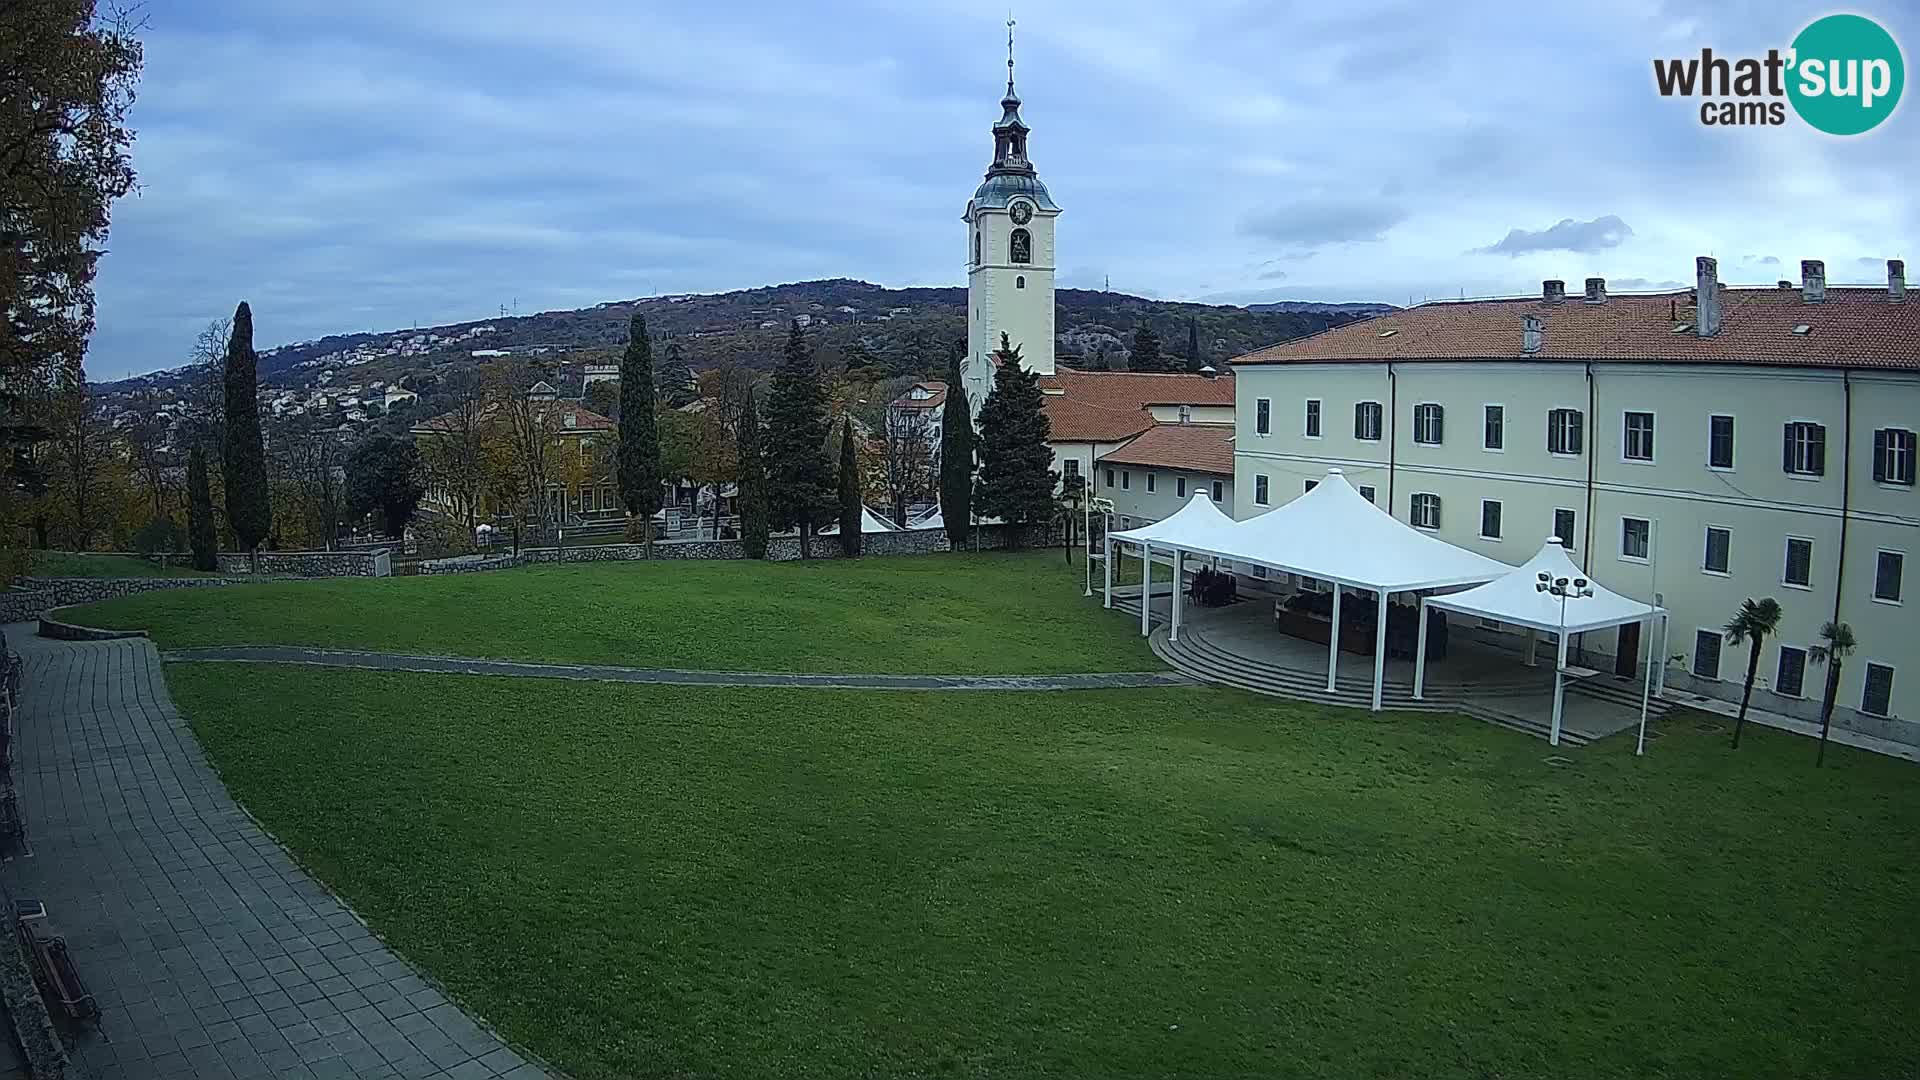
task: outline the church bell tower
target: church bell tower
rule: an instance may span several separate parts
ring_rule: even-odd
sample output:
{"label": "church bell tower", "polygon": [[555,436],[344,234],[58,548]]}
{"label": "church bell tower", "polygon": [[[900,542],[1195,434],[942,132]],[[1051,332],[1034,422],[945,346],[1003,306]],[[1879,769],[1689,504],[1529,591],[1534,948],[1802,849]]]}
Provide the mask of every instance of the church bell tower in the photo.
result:
{"label": "church bell tower", "polygon": [[1008,76],[1001,117],[992,129],[995,147],[993,161],[965,210],[968,252],[968,352],[962,374],[975,415],[991,389],[993,367],[990,358],[1004,335],[1020,350],[1023,368],[1049,376],[1055,371],[1055,267],[1054,220],[1060,212],[1040,180],[1028,156],[1029,129],[1020,116],[1021,102],[1014,89],[1013,20],[1008,21]]}

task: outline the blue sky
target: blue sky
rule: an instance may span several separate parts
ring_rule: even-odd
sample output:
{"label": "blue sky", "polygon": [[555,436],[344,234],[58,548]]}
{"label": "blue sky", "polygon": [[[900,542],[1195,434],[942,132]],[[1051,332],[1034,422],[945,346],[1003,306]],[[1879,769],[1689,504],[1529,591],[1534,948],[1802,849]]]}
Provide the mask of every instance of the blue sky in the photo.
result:
{"label": "blue sky", "polygon": [[[262,347],[339,332],[394,329],[651,295],[847,275],[892,285],[963,285],[966,239],[958,216],[987,162],[1004,74],[1004,10],[937,0],[903,4],[680,3],[675,0],[172,0],[148,5],[147,67],[134,117],[140,190],[116,208],[88,371],[96,380],[181,364],[198,328],[249,299]],[[1532,291],[1542,277],[1607,276],[1617,290],[1690,280],[1693,255],[1711,253],[1736,283],[1796,276],[1800,258],[1824,258],[1833,281],[1883,281],[1885,257],[1913,258],[1920,208],[1910,170],[1920,151],[1915,101],[1866,137],[1831,139],[1802,126],[1714,130],[1699,124],[1696,103],[1659,99],[1651,81],[1654,56],[1763,54],[1829,8],[1766,2],[1459,3],[1064,0],[1018,7],[1019,85],[1037,167],[1065,212],[1058,225],[1060,283],[1171,298],[1408,300]],[[1848,8],[1879,19],[1920,63],[1920,13],[1910,3],[1864,0]]]}

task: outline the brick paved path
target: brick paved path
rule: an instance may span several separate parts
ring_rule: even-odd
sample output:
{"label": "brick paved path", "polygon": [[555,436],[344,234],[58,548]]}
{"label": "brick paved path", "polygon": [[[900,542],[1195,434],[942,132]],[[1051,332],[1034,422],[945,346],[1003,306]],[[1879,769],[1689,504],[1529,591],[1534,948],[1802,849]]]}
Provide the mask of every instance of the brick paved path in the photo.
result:
{"label": "brick paved path", "polygon": [[715,671],[515,662],[286,646],[220,646],[168,650],[163,659],[172,662],[273,662],[373,670],[468,674],[675,685],[784,687],[881,690],[1042,691],[1194,685],[1193,679],[1173,672],[1126,672],[1017,676],[838,674]]}
{"label": "brick paved path", "polygon": [[0,866],[0,882],[10,895],[42,898],[102,1010],[98,1029],[81,1029],[70,1077],[540,1077],[546,1075],[489,1034],[380,943],[344,906],[304,872],[232,801],[169,700],[156,651],[146,639],[67,643],[35,638],[29,626],[9,626],[8,641],[26,662],[14,765],[31,854]]}

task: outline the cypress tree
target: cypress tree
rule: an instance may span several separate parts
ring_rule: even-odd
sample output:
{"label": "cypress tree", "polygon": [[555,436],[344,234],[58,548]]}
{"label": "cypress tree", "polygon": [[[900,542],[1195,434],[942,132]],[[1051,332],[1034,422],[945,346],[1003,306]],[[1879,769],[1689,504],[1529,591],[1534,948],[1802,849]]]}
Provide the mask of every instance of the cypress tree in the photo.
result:
{"label": "cypress tree", "polygon": [[810,557],[809,541],[821,519],[832,513],[835,500],[833,468],[825,450],[830,428],[824,389],[801,327],[794,319],[782,363],[774,374],[768,410],[766,462],[769,523],[778,529],[799,529],[802,559]]}
{"label": "cypress tree", "polygon": [[272,516],[258,406],[257,359],[252,343],[253,327],[249,305],[242,301],[236,310],[226,353],[224,375],[224,408],[225,434],[222,450],[222,469],[228,519],[239,546],[248,552],[251,562],[255,562],[259,544],[271,532]]}
{"label": "cypress tree", "polygon": [[207,572],[217,569],[217,537],[205,451],[197,445],[190,450],[187,474],[189,503],[188,507],[189,539],[193,568]]}
{"label": "cypress tree", "polygon": [[839,461],[839,534],[843,554],[850,559],[861,555],[863,507],[856,451],[850,417],[843,420]]}
{"label": "cypress tree", "polygon": [[1196,373],[1205,366],[1205,362],[1201,355],[1197,327],[1197,318],[1190,316],[1188,320],[1188,366],[1189,370]]}
{"label": "cypress tree", "polygon": [[684,358],[677,340],[668,339],[661,363],[654,374],[656,397],[668,407],[677,409],[691,403],[697,395],[695,378],[688,362]]}
{"label": "cypress tree", "polygon": [[983,515],[1000,517],[1008,524],[1008,547],[1018,547],[1022,525],[1050,521],[1059,509],[1056,497],[1057,474],[1051,469],[1050,424],[1043,407],[1044,398],[1038,384],[1038,374],[1023,369],[1017,347],[1011,347],[1004,333],[993,390],[980,414],[981,462],[979,509]]}
{"label": "cypress tree", "polygon": [[1133,336],[1128,369],[1135,372],[1159,372],[1165,370],[1160,341],[1150,323],[1142,322],[1137,328]]}
{"label": "cypress tree", "polygon": [[637,516],[643,531],[647,557],[651,558],[652,516],[661,508],[663,496],[652,356],[644,318],[636,313],[631,317],[628,342],[621,361],[619,439],[617,458],[617,482],[620,496],[629,515]]}
{"label": "cypress tree", "polygon": [[751,559],[766,559],[769,533],[766,480],[760,448],[760,422],[751,386],[745,389],[736,431],[738,468],[737,497],[744,556]]}
{"label": "cypress tree", "polygon": [[972,488],[974,468],[974,428],[966,390],[962,380],[963,345],[957,343],[951,353],[947,381],[948,387],[943,409],[940,457],[940,505],[950,546],[957,550],[964,547],[970,537]]}

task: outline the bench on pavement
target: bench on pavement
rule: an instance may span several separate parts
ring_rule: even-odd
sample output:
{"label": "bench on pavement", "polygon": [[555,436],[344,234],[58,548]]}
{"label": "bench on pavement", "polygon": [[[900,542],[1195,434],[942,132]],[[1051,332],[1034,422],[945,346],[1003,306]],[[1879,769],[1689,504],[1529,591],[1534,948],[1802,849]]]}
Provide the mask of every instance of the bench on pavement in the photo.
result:
{"label": "bench on pavement", "polygon": [[48,918],[44,903],[31,899],[20,899],[15,902],[16,925],[21,944],[31,960],[35,973],[49,1002],[58,1005],[70,1019],[84,1020],[99,1016],[97,1002],[85,986],[72,962],[64,937],[56,933]]}

